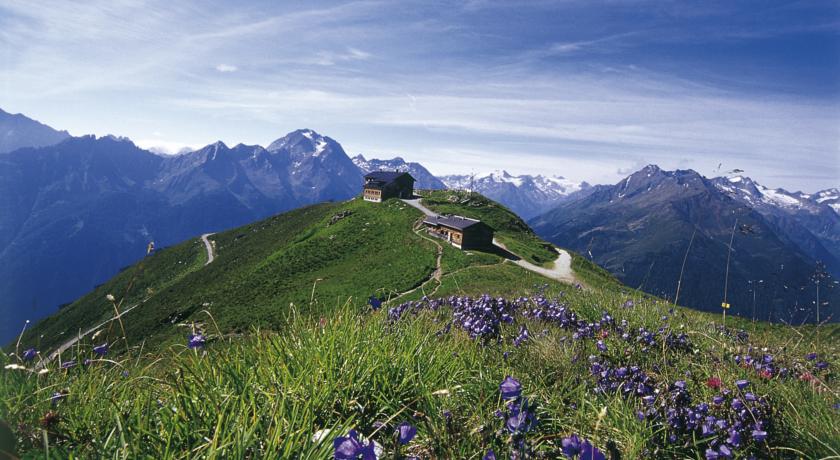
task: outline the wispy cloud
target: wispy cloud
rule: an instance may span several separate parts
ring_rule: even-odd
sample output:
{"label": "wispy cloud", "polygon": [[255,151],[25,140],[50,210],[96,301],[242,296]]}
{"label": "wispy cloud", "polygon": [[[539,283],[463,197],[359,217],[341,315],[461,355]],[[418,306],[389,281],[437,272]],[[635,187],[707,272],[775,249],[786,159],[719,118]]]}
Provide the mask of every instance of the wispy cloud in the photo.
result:
{"label": "wispy cloud", "polygon": [[[711,8],[672,3],[564,1],[514,2],[486,0],[448,5],[413,0],[397,3],[374,0],[327,3],[315,7],[187,2],[172,3],[161,0],[101,1],[74,4],[9,0],[0,6],[0,108],[26,113],[72,133],[118,133],[173,151],[222,139],[231,143],[265,143],[294,128],[311,127],[340,140],[350,153],[399,154],[446,174],[479,162],[526,173],[530,167],[589,181],[609,181],[641,162],[656,162],[667,168],[687,164],[710,171],[723,159],[784,186],[795,182],[789,171],[800,171],[803,183],[826,172],[840,177],[840,88],[838,75],[836,16],[823,4],[750,8],[728,3]],[[760,42],[790,36],[802,39],[822,34],[786,55],[777,44]],[[152,134],[166,128],[166,138]]]}
{"label": "wispy cloud", "polygon": [[318,65],[329,66],[335,65],[337,63],[351,61],[364,61],[369,59],[373,56],[369,53],[355,48],[347,48],[346,52],[319,51],[312,59],[305,59],[301,62],[310,62]]}
{"label": "wispy cloud", "polygon": [[225,73],[230,73],[238,71],[238,67],[233,65],[225,64],[218,64],[215,68],[218,72]]}

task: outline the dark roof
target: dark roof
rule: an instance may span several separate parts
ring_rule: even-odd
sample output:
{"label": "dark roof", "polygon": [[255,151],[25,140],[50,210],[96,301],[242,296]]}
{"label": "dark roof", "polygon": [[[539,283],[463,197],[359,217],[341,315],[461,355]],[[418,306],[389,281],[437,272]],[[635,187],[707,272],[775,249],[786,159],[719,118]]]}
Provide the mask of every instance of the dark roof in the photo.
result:
{"label": "dark roof", "polygon": [[408,175],[411,177],[407,172],[391,171],[375,171],[367,174],[364,177],[366,181],[370,181],[381,182],[386,184],[391,182],[395,180],[403,175]]}
{"label": "dark roof", "polygon": [[481,221],[460,216],[429,216],[424,221],[424,223],[432,225],[439,225],[460,230],[463,230],[474,225],[482,223]]}

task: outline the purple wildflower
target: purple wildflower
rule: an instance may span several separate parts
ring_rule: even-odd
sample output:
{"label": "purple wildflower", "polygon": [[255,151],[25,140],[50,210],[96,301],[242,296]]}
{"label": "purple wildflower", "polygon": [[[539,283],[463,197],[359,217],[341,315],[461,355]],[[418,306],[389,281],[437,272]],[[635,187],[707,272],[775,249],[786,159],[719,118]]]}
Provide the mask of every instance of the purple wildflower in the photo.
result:
{"label": "purple wildflower", "polygon": [[483,460],[496,460],[496,456],[494,451],[491,449],[490,449],[483,458]]}
{"label": "purple wildflower", "polygon": [[518,347],[525,341],[529,340],[530,336],[528,329],[523,325],[520,328],[518,336],[513,341],[514,346]]}
{"label": "purple wildflower", "polygon": [[604,342],[603,340],[599,340],[596,343],[596,345],[597,349],[601,352],[605,352],[607,351],[607,347]]}
{"label": "purple wildflower", "polygon": [[22,357],[23,361],[32,361],[37,355],[37,350],[34,348],[29,348],[23,352]]}
{"label": "purple wildflower", "polygon": [[188,346],[190,349],[203,348],[205,344],[206,340],[203,334],[190,334],[188,337]]}
{"label": "purple wildflower", "polygon": [[71,361],[66,361],[61,363],[60,367],[63,369],[68,369],[76,366],[77,365],[77,361],[73,360],[69,360]]}
{"label": "purple wildflower", "polygon": [[531,407],[530,408],[527,401],[524,401],[520,404],[516,403],[511,406],[509,416],[506,421],[505,426],[512,434],[522,434],[527,432],[536,425],[536,417]]}
{"label": "purple wildflower", "polygon": [[741,433],[734,429],[729,430],[729,436],[727,440],[727,443],[735,447],[740,447],[741,445]]}
{"label": "purple wildflower", "polygon": [[109,349],[108,343],[104,343],[100,345],[93,348],[93,352],[97,355],[100,356],[104,356],[108,353]]}
{"label": "purple wildflower", "polygon": [[572,458],[580,453],[581,441],[579,437],[575,433],[570,436],[562,439],[561,444],[563,452],[566,457]]}
{"label": "purple wildflower", "polygon": [[381,308],[382,302],[381,300],[371,295],[368,302],[372,309],[374,310],[378,310]]}
{"label": "purple wildflower", "polygon": [[766,440],[767,435],[767,431],[757,430],[753,430],[752,432],[752,436],[754,440],[758,442],[762,442]]}
{"label": "purple wildflower", "polygon": [[522,391],[520,382],[511,376],[507,376],[499,386],[500,392],[503,399],[515,399],[520,397]]}
{"label": "purple wildflower", "polygon": [[577,434],[573,434],[570,436],[562,439],[561,442],[562,450],[564,455],[569,458],[578,458],[581,460],[606,460],[605,455],[598,449],[593,446],[589,440],[581,439]]}
{"label": "purple wildflower", "polygon": [[417,429],[413,426],[407,422],[403,422],[397,427],[398,441],[400,445],[406,445],[415,437],[417,433]]}
{"label": "purple wildflower", "polygon": [[374,445],[372,441],[366,445],[360,440],[356,430],[350,430],[347,437],[336,437],[333,442],[334,450],[334,458],[338,460],[356,460],[361,456],[363,460],[376,460],[376,455],[374,451]]}
{"label": "purple wildflower", "polygon": [[596,448],[586,439],[581,446],[580,460],[606,460],[605,456],[600,450]]}
{"label": "purple wildflower", "polygon": [[742,390],[749,386],[750,382],[747,380],[739,380],[735,382],[735,384],[739,390]]}

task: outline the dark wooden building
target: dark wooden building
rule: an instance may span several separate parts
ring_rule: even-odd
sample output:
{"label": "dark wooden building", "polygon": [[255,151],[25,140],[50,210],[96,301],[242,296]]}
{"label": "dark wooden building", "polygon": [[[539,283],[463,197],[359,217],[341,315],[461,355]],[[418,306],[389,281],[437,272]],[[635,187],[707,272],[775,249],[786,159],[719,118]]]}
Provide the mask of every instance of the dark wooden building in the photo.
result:
{"label": "dark wooden building", "polygon": [[479,220],[472,219],[461,216],[429,216],[423,221],[431,235],[444,239],[459,249],[484,248],[492,246],[493,236],[493,229]]}
{"label": "dark wooden building", "polygon": [[415,180],[408,172],[388,171],[375,171],[364,176],[365,182],[363,188],[363,196],[365,201],[380,202],[390,198],[411,198],[413,195],[413,189]]}

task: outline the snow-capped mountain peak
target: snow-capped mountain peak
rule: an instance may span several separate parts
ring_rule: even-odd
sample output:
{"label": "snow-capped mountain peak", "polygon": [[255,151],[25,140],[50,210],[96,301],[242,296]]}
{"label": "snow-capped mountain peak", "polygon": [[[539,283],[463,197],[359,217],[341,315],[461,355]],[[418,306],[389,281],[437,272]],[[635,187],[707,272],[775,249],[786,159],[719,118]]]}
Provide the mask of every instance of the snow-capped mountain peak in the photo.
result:
{"label": "snow-capped mountain peak", "polygon": [[790,210],[811,210],[815,204],[811,196],[800,192],[789,192],[783,189],[771,189],[760,184],[748,177],[738,175],[730,177],[720,177],[713,179],[715,186],[720,190],[753,207],[770,206]]}
{"label": "snow-capped mountain peak", "polygon": [[360,170],[364,174],[374,171],[384,170],[397,171],[407,171],[416,181],[415,188],[420,189],[443,189],[447,186],[433,175],[424,167],[418,163],[410,162],[406,162],[403,158],[398,156],[388,160],[372,159],[368,160],[360,154],[352,158],[353,162]]}
{"label": "snow-capped mountain peak", "polygon": [[561,176],[525,175],[513,175],[504,170],[497,170],[474,175],[453,175],[440,177],[449,189],[470,189],[502,203],[521,216],[527,219],[546,211],[557,204],[567,196],[582,189],[588,188],[589,184],[569,180]]}

